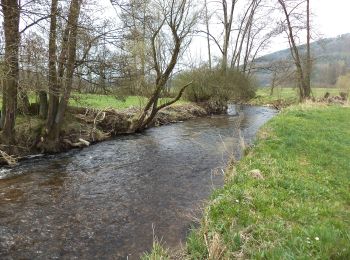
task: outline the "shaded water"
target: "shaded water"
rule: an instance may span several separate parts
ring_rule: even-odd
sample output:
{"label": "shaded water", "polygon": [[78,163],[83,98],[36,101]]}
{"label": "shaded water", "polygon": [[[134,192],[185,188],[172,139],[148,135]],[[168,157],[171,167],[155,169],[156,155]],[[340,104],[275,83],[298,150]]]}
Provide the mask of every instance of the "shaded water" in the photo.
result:
{"label": "shaded water", "polygon": [[[230,154],[240,155],[237,143],[237,116],[214,116],[207,118],[200,118],[181,123],[151,129],[142,134],[125,136],[101,143],[79,151],[73,151],[64,154],[34,159],[22,163],[13,169],[0,169],[0,259],[128,259],[138,259],[139,254],[150,249],[152,242],[153,232],[171,247],[175,247],[184,239],[192,221],[193,210],[199,207],[215,187],[222,185],[223,177],[221,173]],[[251,107],[243,107],[244,117],[240,127],[247,142],[251,141],[259,127],[274,115],[275,111],[267,108]]]}

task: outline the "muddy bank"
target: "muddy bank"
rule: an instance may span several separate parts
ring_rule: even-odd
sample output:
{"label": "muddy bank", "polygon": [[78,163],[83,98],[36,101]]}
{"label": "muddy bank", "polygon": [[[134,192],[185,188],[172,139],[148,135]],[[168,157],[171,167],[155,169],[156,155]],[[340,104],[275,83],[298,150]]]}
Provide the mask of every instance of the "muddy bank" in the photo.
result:
{"label": "muddy bank", "polygon": [[[101,110],[89,108],[71,107],[67,113],[66,118],[61,130],[61,140],[59,149],[61,152],[76,148],[82,148],[98,142],[104,141],[118,135],[128,134],[132,134],[131,126],[140,111],[137,107],[124,110],[109,109]],[[45,121],[35,116],[19,117],[16,128],[17,146],[12,149],[12,153],[8,152],[8,148],[0,144],[0,164],[13,164],[15,161],[25,159],[30,155],[44,153],[40,145],[43,141],[43,130],[45,127]],[[198,117],[203,117],[208,115],[225,113],[226,109],[213,104],[204,103],[200,104],[190,103],[188,104],[171,106],[160,111],[152,123],[152,127],[154,127],[184,121]]]}

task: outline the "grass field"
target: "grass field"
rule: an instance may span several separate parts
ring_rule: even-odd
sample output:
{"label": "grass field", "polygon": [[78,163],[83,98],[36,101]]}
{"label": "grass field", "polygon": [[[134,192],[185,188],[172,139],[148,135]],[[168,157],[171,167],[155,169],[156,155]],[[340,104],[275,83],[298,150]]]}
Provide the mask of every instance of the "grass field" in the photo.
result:
{"label": "grass field", "polygon": [[[227,171],[227,181],[224,187],[213,194],[207,207],[199,230],[192,232],[187,241],[187,248],[190,259],[233,259],[237,258],[250,259],[350,259],[350,109],[336,106],[300,105],[290,107],[268,123],[260,132],[260,138],[244,159],[236,166]],[[251,174],[252,169],[260,169],[264,179],[254,178]]]}
{"label": "grass field", "polygon": [[[95,94],[74,94],[71,100],[70,104],[74,106],[86,107],[90,107],[102,109],[110,108],[119,109],[124,109],[132,107],[140,107],[144,106],[148,99],[146,97],[136,96],[129,96],[122,98],[118,98],[114,96],[101,95]],[[166,98],[161,98],[159,102],[161,104],[167,102],[172,99]],[[180,100],[174,104],[179,105],[186,103],[186,101]]]}
{"label": "grass field", "polygon": [[[118,98],[114,96],[101,95],[97,94],[73,94],[70,100],[70,105],[73,106],[103,109],[111,108],[116,109],[126,109],[132,107],[143,107],[147,101],[147,97],[134,96],[130,96],[123,98]],[[30,101],[32,103],[37,102],[35,95],[29,95]],[[183,100],[179,100],[173,105],[181,105],[189,102]],[[159,101],[160,104],[167,102],[171,99],[167,98],[161,98]],[[0,108],[1,106],[2,102],[1,94],[0,97]]]}
{"label": "grass field", "polygon": [[[270,94],[270,88],[259,88],[257,92],[256,93],[256,97],[250,100],[248,104],[255,105],[260,105],[271,104],[277,101],[278,100],[280,100],[286,104],[293,104],[298,102],[298,93],[296,88],[276,88],[272,96]],[[328,92],[332,95],[339,95],[340,90],[337,88],[334,87],[330,88],[312,88],[312,95],[316,98],[320,98],[324,96],[326,92]]]}
{"label": "grass field", "polygon": [[[147,98],[139,96],[129,96],[122,98],[118,98],[114,96],[110,95],[88,94],[76,94],[78,93],[72,95],[72,97],[70,101],[70,105],[74,106],[94,108],[101,109],[111,108],[118,109],[126,109],[132,107],[140,107],[144,106],[147,101]],[[261,105],[272,104],[278,100],[282,100],[285,104],[295,104],[298,100],[298,95],[296,89],[288,88],[276,88],[273,95],[270,96],[270,88],[259,88],[256,94],[256,97],[247,102],[252,105]],[[327,92],[333,95],[338,95],[340,91],[336,88],[314,88],[312,89],[314,97],[322,97]],[[34,94],[29,96],[31,103],[37,102]],[[184,100],[180,100],[173,105],[181,105],[188,102]],[[160,99],[160,103],[163,103],[169,101],[168,97]],[[0,97],[0,107],[2,100]]]}

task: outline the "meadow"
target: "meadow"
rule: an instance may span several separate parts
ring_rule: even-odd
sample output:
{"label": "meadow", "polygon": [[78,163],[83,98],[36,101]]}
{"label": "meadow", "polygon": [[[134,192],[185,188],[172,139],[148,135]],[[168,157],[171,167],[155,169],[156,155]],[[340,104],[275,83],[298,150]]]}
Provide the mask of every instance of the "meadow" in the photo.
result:
{"label": "meadow", "polygon": [[[74,106],[83,107],[89,107],[100,109],[106,109],[110,108],[117,109],[126,109],[132,107],[140,108],[144,106],[148,100],[147,97],[135,96],[131,96],[121,97],[110,95],[88,94],[74,94],[70,101],[70,105]],[[170,98],[161,98],[159,101],[160,104],[167,102],[171,100]],[[187,103],[187,102],[183,100],[179,100],[175,105],[181,105]]]}
{"label": "meadow", "polygon": [[[286,88],[276,87],[272,95],[270,95],[270,88],[260,88],[257,90],[255,98],[251,99],[248,103],[252,105],[261,105],[272,104],[276,102],[282,102],[287,105],[294,104],[299,102],[298,95],[298,90],[295,88]],[[340,91],[339,88],[333,87],[327,88],[312,88],[312,96],[317,99],[323,97],[327,92],[332,95],[339,95]]]}
{"label": "meadow", "polygon": [[[188,238],[186,249],[190,259],[233,259],[237,258],[250,259],[350,259],[350,191],[350,107],[307,104],[288,107],[261,129],[258,140],[239,163],[231,165],[226,172],[226,183],[223,188],[215,191],[207,206],[199,229],[195,229]],[[254,170],[258,170],[258,176]]]}
{"label": "meadow", "polygon": [[[71,98],[69,102],[70,106],[103,109],[108,109],[110,108],[120,110],[130,108],[132,107],[141,108],[145,105],[147,101],[147,97],[137,96],[132,96],[120,97],[112,95],[90,94],[82,94],[74,93]],[[30,94],[29,99],[30,103],[34,103],[38,102],[37,98],[35,94]],[[170,98],[160,98],[159,104],[162,104],[171,100]],[[179,100],[173,105],[182,105],[188,103],[184,100]],[[2,99],[0,94],[0,107],[2,103]]]}

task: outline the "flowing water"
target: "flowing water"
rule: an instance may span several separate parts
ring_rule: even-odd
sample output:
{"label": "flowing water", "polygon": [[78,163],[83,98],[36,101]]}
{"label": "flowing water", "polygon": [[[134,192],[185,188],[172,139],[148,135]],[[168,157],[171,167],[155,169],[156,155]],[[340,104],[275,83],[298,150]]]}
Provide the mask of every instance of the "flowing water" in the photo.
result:
{"label": "flowing water", "polygon": [[150,249],[154,234],[170,247],[176,247],[184,240],[198,209],[209,196],[213,188],[221,186],[223,182],[222,170],[230,155],[240,157],[239,128],[247,143],[251,142],[260,126],[277,113],[272,109],[257,107],[243,107],[241,112],[243,116],[238,128],[238,116],[217,116],[195,119],[185,122],[151,129],[142,134],[124,136],[94,145],[86,149],[72,151],[63,154],[32,159],[24,162],[12,169],[0,168],[0,259],[138,259],[140,254]]}

